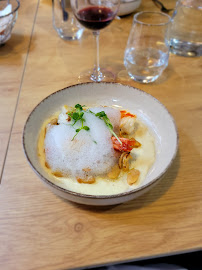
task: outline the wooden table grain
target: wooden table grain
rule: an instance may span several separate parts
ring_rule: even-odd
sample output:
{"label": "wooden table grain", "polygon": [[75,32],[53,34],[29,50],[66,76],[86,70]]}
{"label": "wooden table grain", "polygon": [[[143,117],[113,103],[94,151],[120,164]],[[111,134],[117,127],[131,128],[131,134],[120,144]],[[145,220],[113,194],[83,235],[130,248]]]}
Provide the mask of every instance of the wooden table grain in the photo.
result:
{"label": "wooden table grain", "polygon": [[19,94],[24,73],[26,62],[28,52],[33,28],[35,15],[36,13],[38,0],[33,0],[27,1],[24,0],[20,1],[21,5],[18,11],[18,18],[13,30],[11,38],[7,43],[0,48],[0,80],[1,84],[0,89],[0,123],[1,121],[0,130],[0,176],[2,171],[4,162],[5,160],[8,143],[13,121]]}
{"label": "wooden table grain", "polygon": [[[21,142],[23,126],[30,112],[43,98],[55,91],[78,82],[79,73],[92,67],[94,58],[92,33],[86,30],[80,41],[69,42],[61,40],[57,35],[52,26],[51,9],[51,1],[45,0],[38,3],[33,1],[33,11],[29,23],[34,26],[32,33],[26,35],[27,40],[31,39],[28,52],[25,45],[20,44],[19,56],[27,57],[26,62],[21,62],[19,74],[15,74],[15,70],[8,69],[12,80],[7,76],[4,82],[5,87],[20,90],[20,94],[11,135],[0,191],[0,269],[13,270],[52,270],[78,268],[122,262],[198,250],[202,248],[202,137],[202,104],[201,78],[202,64],[201,58],[187,58],[171,55],[168,67],[161,77],[156,82],[146,85],[134,82],[124,73],[123,56],[132,21],[132,15],[113,21],[111,25],[101,32],[100,43],[100,60],[102,66],[113,69],[117,75],[116,81],[139,88],[151,94],[161,101],[168,109],[175,119],[179,135],[179,149],[175,160],[162,181],[150,191],[137,199],[127,203],[111,207],[102,208],[83,206],[63,200],[52,193],[43,185],[29,166],[24,155]],[[157,9],[150,1],[144,1],[138,10]],[[2,64],[1,69],[8,64],[15,65],[16,58],[12,55]],[[3,98],[10,106],[15,107],[17,92],[11,99]],[[10,124],[0,130],[9,132]],[[5,115],[6,109],[4,104],[1,110]],[[37,7],[36,21],[33,14]],[[12,122],[13,110],[9,118]],[[10,46],[14,43],[11,39]]]}

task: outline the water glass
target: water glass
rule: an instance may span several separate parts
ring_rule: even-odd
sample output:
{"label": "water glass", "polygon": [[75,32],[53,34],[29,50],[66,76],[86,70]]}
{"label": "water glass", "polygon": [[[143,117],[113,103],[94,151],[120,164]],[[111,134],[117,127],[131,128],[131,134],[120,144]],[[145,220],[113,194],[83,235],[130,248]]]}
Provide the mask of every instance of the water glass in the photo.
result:
{"label": "water glass", "polygon": [[171,19],[169,15],[159,12],[148,12],[140,12],[134,15],[133,24],[129,36],[127,44],[125,51],[124,60],[124,64],[127,70],[129,75],[132,79],[141,83],[147,83],[155,81],[162,73],[168,64],[169,54],[169,27]]}
{"label": "water glass", "polygon": [[178,55],[187,56],[202,56],[202,0],[179,0],[176,5],[176,8],[173,14],[172,20],[170,42],[170,48],[171,52]]}
{"label": "water glass", "polygon": [[61,38],[67,40],[76,40],[80,39],[83,33],[84,29],[79,23],[74,16],[71,8],[70,1],[71,0],[52,0],[52,10],[53,26]]}

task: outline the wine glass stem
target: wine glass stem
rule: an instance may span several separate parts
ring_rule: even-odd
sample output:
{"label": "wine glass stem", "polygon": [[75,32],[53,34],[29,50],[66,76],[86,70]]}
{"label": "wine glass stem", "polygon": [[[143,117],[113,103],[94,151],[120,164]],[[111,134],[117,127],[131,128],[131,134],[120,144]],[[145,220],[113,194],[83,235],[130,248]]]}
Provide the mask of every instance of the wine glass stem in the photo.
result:
{"label": "wine glass stem", "polygon": [[100,70],[99,59],[99,33],[101,32],[97,31],[93,31],[93,35],[95,39],[96,47],[95,62],[93,72],[91,76],[91,80],[98,82],[102,80],[103,78],[103,76]]}

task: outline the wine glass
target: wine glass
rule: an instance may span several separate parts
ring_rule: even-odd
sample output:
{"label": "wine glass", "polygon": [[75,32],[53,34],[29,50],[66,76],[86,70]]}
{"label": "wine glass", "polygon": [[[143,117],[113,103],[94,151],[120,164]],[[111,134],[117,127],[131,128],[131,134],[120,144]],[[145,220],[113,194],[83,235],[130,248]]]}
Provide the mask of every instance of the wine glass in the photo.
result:
{"label": "wine glass", "polygon": [[104,28],[110,24],[117,14],[120,3],[120,0],[71,0],[71,6],[74,14],[77,19],[80,23],[80,24],[89,29],[92,30],[93,36],[95,37],[96,45],[96,52],[95,63],[93,71],[89,75],[91,80],[97,82],[104,81],[108,81],[114,79],[114,75],[106,70],[101,70],[99,62],[99,38],[100,30]]}

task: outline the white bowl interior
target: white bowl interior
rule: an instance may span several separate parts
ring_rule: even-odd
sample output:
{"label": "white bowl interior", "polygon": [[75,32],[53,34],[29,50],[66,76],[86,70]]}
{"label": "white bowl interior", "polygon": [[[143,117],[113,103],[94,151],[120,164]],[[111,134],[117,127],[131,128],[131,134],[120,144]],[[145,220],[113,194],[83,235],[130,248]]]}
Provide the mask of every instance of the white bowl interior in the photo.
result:
{"label": "white bowl interior", "polygon": [[136,114],[149,128],[155,138],[156,150],[156,160],[154,164],[147,175],[145,180],[142,184],[143,187],[155,179],[158,179],[167,169],[175,156],[177,150],[178,138],[175,124],[172,117],[165,107],[156,99],[145,92],[129,86],[111,83],[89,83],[72,86],[54,93],[42,101],[31,113],[26,123],[24,130],[24,148],[28,159],[34,169],[47,179],[51,180],[49,175],[44,170],[41,166],[37,154],[37,142],[40,129],[44,121],[57,111],[64,105],[73,106],[78,103],[89,106],[94,105],[105,105],[110,106],[112,105],[121,106],[131,112]]}

